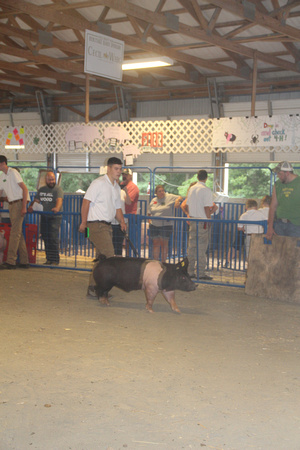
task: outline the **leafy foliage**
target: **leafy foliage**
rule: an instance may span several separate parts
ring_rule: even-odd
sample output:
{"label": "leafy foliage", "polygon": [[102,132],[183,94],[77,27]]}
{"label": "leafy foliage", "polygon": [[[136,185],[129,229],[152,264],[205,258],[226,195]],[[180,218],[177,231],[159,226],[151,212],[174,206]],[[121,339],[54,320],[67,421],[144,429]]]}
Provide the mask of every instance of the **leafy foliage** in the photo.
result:
{"label": "leafy foliage", "polygon": [[[272,167],[276,164],[270,164],[270,166],[258,167],[257,164],[230,164],[229,169],[229,178],[228,193],[230,197],[243,198],[261,198],[265,195],[270,193],[270,171],[268,167]],[[185,197],[191,182],[197,181],[197,175],[198,169],[195,167],[195,173],[187,173],[171,171],[167,172],[155,172],[155,185],[163,184],[167,192],[177,194]],[[100,175],[96,173],[92,173],[83,172],[79,173],[63,173],[61,179],[61,185],[65,193],[74,193],[80,189],[85,192],[92,181]],[[24,181],[30,191],[35,191],[37,188],[39,169],[45,169],[47,165],[39,163],[16,162],[14,166],[19,168]],[[137,183],[141,194],[146,194],[149,186],[150,176],[150,172],[138,172]],[[206,183],[209,188],[213,190],[214,176],[211,172]]]}
{"label": "leafy foliage", "polygon": [[15,165],[9,164],[10,166],[18,169],[19,170],[24,182],[26,185],[29,191],[36,191],[37,189],[38,180],[39,176],[39,171],[40,169],[44,169],[46,168],[46,164],[37,163],[17,162]]}
{"label": "leafy foliage", "polygon": [[252,168],[250,164],[239,164],[238,168],[230,167],[229,172],[229,178],[228,193],[230,197],[245,198],[261,198],[265,195],[270,194],[270,179],[271,171],[267,168]]}
{"label": "leafy foliage", "polygon": [[95,173],[63,173],[61,179],[61,186],[64,192],[67,193],[74,193],[80,189],[81,190],[85,192],[86,191],[93,180],[99,177],[99,174]]}

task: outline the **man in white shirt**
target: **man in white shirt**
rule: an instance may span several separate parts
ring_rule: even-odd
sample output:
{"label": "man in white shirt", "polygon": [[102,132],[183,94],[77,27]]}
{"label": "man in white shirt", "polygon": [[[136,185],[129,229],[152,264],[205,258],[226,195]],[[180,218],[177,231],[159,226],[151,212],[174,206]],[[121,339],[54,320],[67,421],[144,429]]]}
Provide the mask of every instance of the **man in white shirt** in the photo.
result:
{"label": "man in white shirt", "polygon": [[2,201],[7,200],[9,207],[9,213],[11,224],[11,228],[6,262],[0,265],[0,270],[16,268],[17,254],[19,251],[19,258],[20,262],[18,267],[23,268],[29,268],[29,265],[27,249],[24,237],[22,231],[23,220],[27,210],[28,190],[20,174],[17,170],[7,166],[7,159],[4,155],[0,155],[0,171],[4,173],[0,177],[0,191],[4,190],[6,194],[7,198],[0,199]]}
{"label": "man in white shirt", "polygon": [[[86,192],[83,201],[81,211],[81,223],[79,229],[80,232],[85,232],[87,227],[89,230],[89,239],[94,244],[97,258],[101,254],[108,258],[114,256],[114,249],[112,239],[112,228],[111,223],[115,217],[120,224],[121,230],[126,232],[126,225],[121,207],[120,188],[118,182],[122,169],[122,162],[119,158],[113,157],[108,159],[106,175],[100,177],[93,181]],[[96,296],[95,289],[95,283],[92,270],[90,277],[88,291],[89,296]]]}
{"label": "man in white shirt", "polygon": [[[195,263],[197,262],[200,280],[212,280],[212,278],[205,273],[206,263],[206,253],[208,245],[209,235],[209,223],[205,222],[199,222],[191,221],[190,224],[188,248],[187,254],[189,262],[189,275],[193,277],[195,276]],[[206,185],[208,175],[206,170],[198,170],[198,182],[189,189],[187,200],[188,216],[191,218],[206,219],[210,219],[214,204],[213,201],[213,193]]]}

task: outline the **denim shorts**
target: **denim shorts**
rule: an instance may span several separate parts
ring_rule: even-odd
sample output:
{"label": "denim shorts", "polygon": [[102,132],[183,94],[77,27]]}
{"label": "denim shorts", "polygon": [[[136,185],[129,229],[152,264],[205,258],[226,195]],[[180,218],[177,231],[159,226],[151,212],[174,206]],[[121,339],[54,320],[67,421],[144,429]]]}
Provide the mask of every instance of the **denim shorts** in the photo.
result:
{"label": "denim shorts", "polygon": [[172,225],[162,226],[155,226],[151,224],[150,223],[149,230],[149,234],[152,239],[154,238],[158,238],[169,239],[173,231],[173,227]]}
{"label": "denim shorts", "polygon": [[274,230],[277,235],[293,237],[300,237],[300,226],[294,224],[290,222],[284,222],[279,219],[274,222]]}

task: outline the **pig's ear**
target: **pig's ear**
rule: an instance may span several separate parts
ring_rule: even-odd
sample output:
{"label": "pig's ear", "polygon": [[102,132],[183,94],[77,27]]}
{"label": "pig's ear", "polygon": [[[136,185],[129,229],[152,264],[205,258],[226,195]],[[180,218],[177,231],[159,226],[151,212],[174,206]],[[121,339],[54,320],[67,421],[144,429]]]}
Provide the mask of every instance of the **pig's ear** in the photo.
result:
{"label": "pig's ear", "polygon": [[184,260],[181,261],[176,264],[176,270],[185,269],[185,265]]}
{"label": "pig's ear", "polygon": [[187,270],[189,262],[187,257],[182,260],[184,261],[181,261],[181,267]]}
{"label": "pig's ear", "polygon": [[186,258],[184,258],[180,263],[181,268],[187,270],[188,264],[188,259]]}

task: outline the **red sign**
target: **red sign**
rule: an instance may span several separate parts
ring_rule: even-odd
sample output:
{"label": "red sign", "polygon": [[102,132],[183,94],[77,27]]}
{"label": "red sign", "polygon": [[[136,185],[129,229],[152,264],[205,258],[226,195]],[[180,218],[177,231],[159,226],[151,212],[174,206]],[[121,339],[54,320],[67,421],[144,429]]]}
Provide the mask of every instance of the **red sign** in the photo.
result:
{"label": "red sign", "polygon": [[142,133],[142,146],[161,147],[162,149],[163,145],[163,133],[161,132],[156,132],[152,133],[151,132],[147,133]]}

